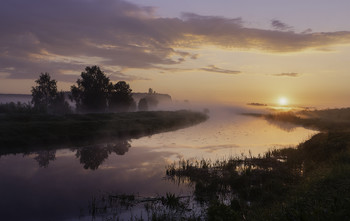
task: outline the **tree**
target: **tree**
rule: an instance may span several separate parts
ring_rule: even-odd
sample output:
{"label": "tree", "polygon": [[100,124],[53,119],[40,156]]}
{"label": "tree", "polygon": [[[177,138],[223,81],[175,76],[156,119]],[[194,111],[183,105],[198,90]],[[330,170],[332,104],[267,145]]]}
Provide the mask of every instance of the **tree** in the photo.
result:
{"label": "tree", "polygon": [[124,81],[119,81],[114,85],[111,94],[109,98],[109,110],[114,111],[126,111],[130,110],[134,102],[134,101],[131,94],[132,90],[129,85]]}
{"label": "tree", "polygon": [[36,111],[48,113],[59,114],[63,114],[71,112],[70,106],[66,100],[63,92],[57,92],[57,80],[51,80],[49,73],[44,73],[46,74],[41,73],[38,80],[35,81],[38,86],[32,87],[32,104],[34,104],[34,108]]}
{"label": "tree", "polygon": [[32,104],[34,104],[34,108],[40,111],[47,112],[49,108],[49,107],[53,102],[58,94],[57,89],[56,80],[51,80],[49,73],[45,73],[45,74],[41,73],[38,80],[35,81],[37,85],[38,86],[32,87],[31,93],[32,91]]}
{"label": "tree", "polygon": [[104,73],[98,66],[94,66],[90,67],[86,67],[84,72],[81,73],[81,79],[77,79],[77,86],[73,85],[71,88],[72,96],[71,94],[71,99],[75,101],[76,103],[77,110],[82,111],[105,111],[107,107],[107,100],[111,91],[113,87],[109,79]]}
{"label": "tree", "polygon": [[56,114],[62,114],[71,113],[72,111],[70,106],[67,101],[66,101],[64,92],[60,91],[52,102],[49,107],[49,111]]}
{"label": "tree", "polygon": [[146,98],[143,98],[139,100],[138,107],[139,111],[147,111],[148,109],[148,103]]}

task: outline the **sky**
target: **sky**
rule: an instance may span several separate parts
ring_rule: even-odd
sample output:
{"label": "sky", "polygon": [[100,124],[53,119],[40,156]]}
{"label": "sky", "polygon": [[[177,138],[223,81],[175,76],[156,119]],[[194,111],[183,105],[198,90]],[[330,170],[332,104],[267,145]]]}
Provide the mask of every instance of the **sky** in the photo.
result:
{"label": "sky", "polygon": [[74,84],[86,66],[98,65],[113,82],[123,80],[129,83],[134,92],[145,92],[152,87],[156,92],[170,94],[174,100],[206,101],[228,103],[275,103],[282,97],[286,98],[290,104],[321,107],[339,107],[350,106],[349,72],[350,54],[350,0],[293,0],[175,0],[59,0],[0,0],[0,93],[29,93],[40,73],[49,72],[52,78],[58,80],[58,90],[70,90],[70,86]]}

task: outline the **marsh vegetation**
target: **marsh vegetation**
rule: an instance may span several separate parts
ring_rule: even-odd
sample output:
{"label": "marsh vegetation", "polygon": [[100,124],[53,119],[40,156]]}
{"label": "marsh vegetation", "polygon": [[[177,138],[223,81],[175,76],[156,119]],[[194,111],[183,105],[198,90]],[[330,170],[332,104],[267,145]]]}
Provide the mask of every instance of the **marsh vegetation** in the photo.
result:
{"label": "marsh vegetation", "polygon": [[199,161],[181,161],[177,164],[170,165],[165,172],[176,182],[187,182],[194,187],[194,197],[207,208],[206,213],[208,220],[346,220],[350,218],[350,172],[350,154],[349,109],[338,109],[339,110],[304,111],[295,113],[289,112],[264,115],[252,115],[263,117],[269,120],[273,120],[293,123],[308,127],[316,128],[322,131],[294,148],[275,149],[257,157],[250,156],[232,157],[225,160],[212,162],[204,159]]}

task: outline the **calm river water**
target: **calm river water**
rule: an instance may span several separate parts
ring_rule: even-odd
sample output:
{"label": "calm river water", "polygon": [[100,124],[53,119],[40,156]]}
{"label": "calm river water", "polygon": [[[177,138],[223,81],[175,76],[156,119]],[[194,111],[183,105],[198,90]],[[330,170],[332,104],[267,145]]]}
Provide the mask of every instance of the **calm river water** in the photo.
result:
{"label": "calm river water", "polygon": [[[94,144],[84,147],[62,147],[56,150],[35,152],[25,154],[9,155],[0,156],[0,220],[92,220],[89,207],[96,197],[104,193],[123,194],[136,194],[144,197],[162,195],[168,192],[187,196],[192,190],[188,185],[184,184],[179,185],[165,178],[166,166],[181,159],[223,159],[233,156],[251,153],[255,155],[264,153],[267,149],[294,146],[310,137],[316,132],[302,128],[284,124],[278,125],[270,123],[262,119],[240,115],[244,109],[231,107],[210,108],[210,119],[198,125],[176,131],[163,133],[137,139],[118,141],[106,144]],[[118,217],[130,217],[131,211],[125,210],[119,212]],[[97,217],[96,220],[103,219],[103,217]]]}

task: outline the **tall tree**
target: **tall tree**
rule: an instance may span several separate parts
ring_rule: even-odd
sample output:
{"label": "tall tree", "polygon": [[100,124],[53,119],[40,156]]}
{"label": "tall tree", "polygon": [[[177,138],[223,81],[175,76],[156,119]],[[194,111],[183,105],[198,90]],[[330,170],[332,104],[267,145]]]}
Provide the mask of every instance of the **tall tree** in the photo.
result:
{"label": "tall tree", "polygon": [[37,85],[34,87],[32,87],[32,103],[35,109],[41,112],[46,112],[58,114],[62,114],[67,113],[71,111],[69,105],[65,100],[64,93],[62,92],[58,92],[57,87],[57,81],[52,79],[52,81],[49,73],[44,73],[46,74],[41,73],[38,80],[35,81]]}
{"label": "tall tree", "polygon": [[105,111],[107,107],[107,100],[111,91],[113,87],[109,79],[104,73],[98,66],[93,66],[91,67],[86,67],[84,72],[81,73],[81,79],[77,79],[77,86],[73,85],[71,89],[72,94],[71,99],[75,101],[76,103],[77,110],[82,111]]}
{"label": "tall tree", "polygon": [[129,85],[124,81],[119,81],[114,85],[109,99],[109,109],[112,111],[129,111],[133,105],[134,101],[131,94],[132,90]]}
{"label": "tall tree", "polygon": [[49,73],[41,73],[38,80],[35,81],[37,85],[35,87],[33,86],[31,91],[32,93],[32,104],[34,104],[34,108],[40,111],[48,111],[49,106],[53,103],[58,94],[56,82],[56,80],[51,80]]}

